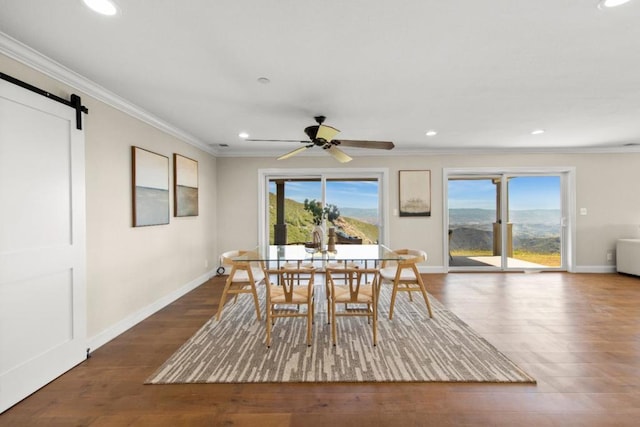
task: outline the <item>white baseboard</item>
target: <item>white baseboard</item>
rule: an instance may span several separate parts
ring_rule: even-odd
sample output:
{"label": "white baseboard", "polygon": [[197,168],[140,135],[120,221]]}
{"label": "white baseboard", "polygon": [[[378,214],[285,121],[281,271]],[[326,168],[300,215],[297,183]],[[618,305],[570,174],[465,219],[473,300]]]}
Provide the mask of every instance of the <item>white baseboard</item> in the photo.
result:
{"label": "white baseboard", "polygon": [[576,266],[573,271],[575,273],[615,273],[617,268],[613,265],[602,265],[600,266]]}
{"label": "white baseboard", "polygon": [[422,274],[428,274],[445,273],[447,272],[444,266],[418,266],[418,271]]}
{"label": "white baseboard", "polygon": [[153,303],[134,313],[96,335],[87,339],[88,348],[93,351],[115,338],[129,329],[186,294],[199,286],[215,275],[215,270],[211,270],[181,287],[173,292],[159,299]]}
{"label": "white baseboard", "polygon": [[[569,272],[574,273],[616,273],[616,267],[612,265],[603,265],[601,266],[576,266]],[[446,266],[419,266],[419,272],[425,274],[446,273],[448,272]],[[501,270],[495,270],[495,272],[499,272]]]}

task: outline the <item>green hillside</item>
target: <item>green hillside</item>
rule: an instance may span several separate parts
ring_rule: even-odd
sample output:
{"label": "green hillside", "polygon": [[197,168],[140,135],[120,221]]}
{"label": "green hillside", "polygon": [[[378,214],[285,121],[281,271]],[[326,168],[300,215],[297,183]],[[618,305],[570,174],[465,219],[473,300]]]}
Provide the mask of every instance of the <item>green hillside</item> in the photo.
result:
{"label": "green hillside", "polygon": [[[304,204],[285,198],[285,222],[287,225],[287,242],[290,243],[309,241],[312,230],[314,226],[312,214],[304,209]],[[350,236],[363,239],[363,243],[373,243],[378,241],[378,226],[364,222],[354,218],[340,216],[333,226]],[[269,197],[269,231],[270,235],[269,240],[272,245],[274,241],[274,231],[273,226],[276,222],[276,195],[270,192]],[[327,224],[328,227],[333,225]]]}

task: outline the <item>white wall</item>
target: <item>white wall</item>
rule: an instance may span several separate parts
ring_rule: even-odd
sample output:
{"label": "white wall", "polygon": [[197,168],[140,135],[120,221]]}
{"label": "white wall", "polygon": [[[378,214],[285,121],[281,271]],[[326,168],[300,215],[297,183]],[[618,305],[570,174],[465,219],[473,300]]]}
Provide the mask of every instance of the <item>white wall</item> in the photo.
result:
{"label": "white wall", "polygon": [[[87,232],[87,329],[92,349],[104,343],[183,293],[205,281],[217,265],[216,207],[217,193],[216,158],[161,131],[15,61],[0,54],[0,68],[5,73],[67,99],[71,93],[78,93],[90,113],[84,117],[86,152]],[[199,161],[199,217],[175,218],[172,211],[169,225],[132,228],[131,145],[139,146],[169,157],[172,168],[172,153],[178,153]]]}
{"label": "white wall", "polygon": [[218,187],[219,205],[218,247],[220,251],[236,248],[248,248],[257,244],[257,208],[258,168],[350,168],[379,167],[389,168],[389,202],[392,208],[398,208],[398,169],[431,169],[432,187],[432,217],[405,218],[391,216],[389,225],[390,247],[413,247],[426,250],[429,254],[428,267],[443,267],[443,193],[442,168],[503,167],[576,167],[576,208],[587,207],[588,216],[576,216],[576,271],[605,271],[613,269],[615,262],[606,260],[607,251],[615,250],[615,239],[622,237],[640,237],[640,192],[636,189],[640,178],[640,153],[604,154],[491,154],[482,155],[433,155],[357,157],[347,165],[339,164],[329,157],[301,157],[280,161],[270,158],[218,158],[218,182],[225,184]]}
{"label": "white wall", "polygon": [[[87,189],[88,305],[92,310],[88,325],[90,333],[97,333],[154,303],[159,299],[196,280],[196,286],[205,281],[201,276],[214,269],[216,248],[215,223],[216,195],[215,158],[118,111],[87,99],[85,103],[90,111],[86,121],[87,159]],[[170,224],[144,227],[132,227],[131,164],[130,148],[133,144],[170,158],[170,172],[173,167],[173,153],[178,153],[198,161],[199,183],[199,216],[174,218],[172,202]],[[171,171],[171,197],[173,197],[173,179]]]}

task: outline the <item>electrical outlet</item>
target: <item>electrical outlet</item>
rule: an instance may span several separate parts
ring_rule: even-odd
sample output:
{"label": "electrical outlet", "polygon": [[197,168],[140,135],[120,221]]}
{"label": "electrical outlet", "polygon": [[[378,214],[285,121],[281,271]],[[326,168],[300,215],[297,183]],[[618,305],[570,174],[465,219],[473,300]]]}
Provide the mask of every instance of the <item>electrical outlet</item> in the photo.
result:
{"label": "electrical outlet", "polygon": [[607,256],[606,254],[607,262],[613,263],[615,259],[615,251],[611,250],[607,251]]}

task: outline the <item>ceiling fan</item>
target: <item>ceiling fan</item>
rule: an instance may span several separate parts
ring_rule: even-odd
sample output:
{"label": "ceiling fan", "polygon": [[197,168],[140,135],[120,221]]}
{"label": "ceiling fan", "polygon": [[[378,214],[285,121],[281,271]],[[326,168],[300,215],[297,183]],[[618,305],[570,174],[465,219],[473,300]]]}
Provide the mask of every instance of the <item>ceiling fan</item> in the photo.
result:
{"label": "ceiling fan", "polygon": [[304,130],[309,138],[309,141],[291,140],[263,139],[247,139],[247,141],[270,142],[297,142],[305,145],[283,155],[277,158],[281,160],[289,158],[315,146],[321,147],[325,150],[337,160],[343,163],[349,162],[353,159],[337,147],[340,146],[362,148],[384,149],[389,150],[395,147],[392,141],[347,140],[339,140],[334,138],[340,131],[337,129],[323,124],[326,118],[322,116],[313,117],[318,124],[306,127]]}

